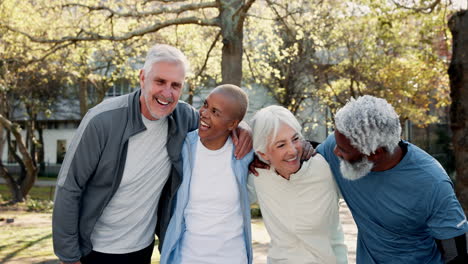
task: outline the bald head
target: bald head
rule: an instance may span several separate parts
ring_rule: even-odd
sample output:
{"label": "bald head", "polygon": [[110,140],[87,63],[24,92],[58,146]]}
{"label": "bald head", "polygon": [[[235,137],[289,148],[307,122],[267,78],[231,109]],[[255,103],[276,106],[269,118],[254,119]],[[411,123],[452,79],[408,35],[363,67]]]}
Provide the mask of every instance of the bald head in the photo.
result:
{"label": "bald head", "polygon": [[210,93],[219,93],[229,98],[234,102],[236,106],[233,114],[234,114],[233,118],[236,120],[241,121],[244,117],[247,111],[248,107],[248,97],[246,93],[239,87],[235,85],[229,84],[225,84],[218,86]]}

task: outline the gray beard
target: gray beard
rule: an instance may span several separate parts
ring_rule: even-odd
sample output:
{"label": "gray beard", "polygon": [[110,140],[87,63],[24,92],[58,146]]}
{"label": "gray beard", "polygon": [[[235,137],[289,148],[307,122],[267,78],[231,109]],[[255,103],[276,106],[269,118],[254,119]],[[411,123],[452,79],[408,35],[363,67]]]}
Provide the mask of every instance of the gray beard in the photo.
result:
{"label": "gray beard", "polygon": [[374,165],[374,163],[370,161],[365,157],[361,160],[361,161],[353,163],[351,163],[341,158],[339,158],[340,162],[340,170],[344,178],[350,180],[357,180],[365,176],[369,173],[370,173]]}

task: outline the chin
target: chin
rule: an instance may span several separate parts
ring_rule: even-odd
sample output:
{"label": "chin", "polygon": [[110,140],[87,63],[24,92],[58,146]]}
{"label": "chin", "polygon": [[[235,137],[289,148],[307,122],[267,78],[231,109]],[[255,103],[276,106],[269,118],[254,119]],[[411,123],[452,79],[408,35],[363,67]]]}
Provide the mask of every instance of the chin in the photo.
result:
{"label": "chin", "polygon": [[364,158],[360,161],[352,163],[351,163],[340,158],[340,171],[343,177],[349,180],[356,180],[360,179],[364,177],[369,173],[370,173],[374,165],[373,163],[366,158]]}

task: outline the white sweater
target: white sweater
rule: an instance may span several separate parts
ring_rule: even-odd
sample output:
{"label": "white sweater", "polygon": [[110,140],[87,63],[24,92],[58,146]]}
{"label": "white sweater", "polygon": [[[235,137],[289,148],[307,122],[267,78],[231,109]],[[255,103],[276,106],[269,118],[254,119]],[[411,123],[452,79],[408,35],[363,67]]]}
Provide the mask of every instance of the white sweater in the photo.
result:
{"label": "white sweater", "polygon": [[344,236],[339,218],[338,205],[339,194],[328,164],[321,155],[317,155],[303,163],[301,169],[287,180],[277,174],[273,168],[269,170],[258,170],[259,176],[249,175],[249,192],[252,203],[258,200],[266,228],[271,238],[271,243],[268,254],[268,263],[275,264],[286,263],[290,264],[315,263],[320,264],[347,263],[347,249],[344,243]]}

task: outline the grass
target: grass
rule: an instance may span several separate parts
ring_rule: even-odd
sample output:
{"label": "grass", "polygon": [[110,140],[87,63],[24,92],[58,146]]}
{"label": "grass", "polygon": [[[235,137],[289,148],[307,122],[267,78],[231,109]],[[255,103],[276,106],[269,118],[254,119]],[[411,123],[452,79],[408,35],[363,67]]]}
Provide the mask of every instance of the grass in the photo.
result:
{"label": "grass", "polygon": [[[23,205],[20,204],[13,207],[0,207],[0,263],[10,264],[29,263],[43,263],[54,264],[59,263],[53,251],[52,238],[51,218],[51,213],[28,212],[22,209]],[[152,259],[152,263],[159,263],[159,253],[156,245]],[[6,223],[6,219],[13,219],[13,223]]]}
{"label": "grass", "polygon": [[[55,264],[59,263],[53,251],[52,238],[51,211],[50,202],[54,195],[55,187],[45,186],[34,186],[29,194],[29,198],[26,202],[11,206],[4,205],[11,196],[6,185],[0,183],[0,263],[10,264],[29,263]],[[260,247],[260,250],[266,252],[269,238],[266,232],[261,217],[252,221],[252,230],[254,234],[254,246]],[[156,245],[155,247],[152,259],[152,263],[159,263],[160,256]],[[258,205],[254,204],[252,208],[253,217],[260,215]],[[6,223],[8,219],[13,219],[13,223]]]}
{"label": "grass", "polygon": [[[55,186],[34,186],[29,193],[30,198],[37,200],[53,200],[55,190]],[[5,184],[0,184],[0,194],[3,198],[4,200],[8,200],[11,198],[11,194],[9,189],[8,188]]]}
{"label": "grass", "polygon": [[[51,213],[33,213],[20,210],[5,210],[1,207],[0,218],[5,218],[0,223],[0,263],[57,263],[56,259],[53,253],[52,248]],[[13,223],[6,223],[6,219],[14,219]]]}

